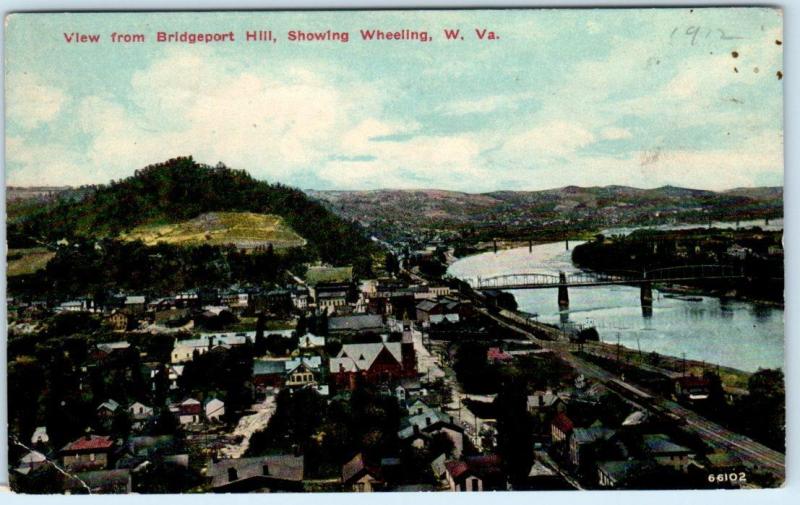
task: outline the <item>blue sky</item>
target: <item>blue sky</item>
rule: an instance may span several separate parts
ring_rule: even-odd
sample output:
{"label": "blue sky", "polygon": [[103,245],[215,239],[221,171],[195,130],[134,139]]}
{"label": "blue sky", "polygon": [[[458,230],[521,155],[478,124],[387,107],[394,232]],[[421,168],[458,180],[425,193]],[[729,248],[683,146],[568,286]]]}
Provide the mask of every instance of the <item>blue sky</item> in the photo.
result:
{"label": "blue sky", "polygon": [[[718,9],[429,11],[278,13],[20,14],[8,19],[6,46],[6,180],[9,185],[48,185],[102,183],[128,176],[137,168],[179,155],[193,155],[198,161],[246,169],[258,178],[314,189],[435,188],[473,192],[614,184],[653,187],[667,184],[719,190],[742,186],[783,185],[782,88],[782,15],[774,9]],[[244,30],[272,30],[279,42],[194,45],[155,43],[155,31],[234,32],[241,41]],[[428,30],[434,42],[361,42],[358,29]],[[285,38],[289,29],[350,31],[350,42],[289,43]],[[100,33],[101,44],[66,44],[63,32]],[[111,32],[145,33],[145,44],[113,45]],[[480,42],[473,32],[477,27],[495,31],[500,40]],[[460,28],[465,41],[445,42],[443,28]]]}

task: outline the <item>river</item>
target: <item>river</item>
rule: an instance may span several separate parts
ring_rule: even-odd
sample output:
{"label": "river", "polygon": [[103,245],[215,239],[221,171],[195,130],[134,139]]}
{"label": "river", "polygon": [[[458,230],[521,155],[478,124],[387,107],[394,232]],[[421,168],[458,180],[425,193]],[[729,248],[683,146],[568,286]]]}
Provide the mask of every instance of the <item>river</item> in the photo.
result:
{"label": "river", "polygon": [[[641,309],[639,288],[628,286],[569,288],[570,307],[566,313],[559,313],[556,289],[512,290],[521,311],[537,314],[540,322],[592,326],[596,327],[603,341],[621,344],[632,349],[640,348],[644,352],[654,351],[664,354],[709,362],[751,372],[761,368],[784,367],[784,332],[783,309],[754,303],[703,296],[680,299],[654,289],[652,316],[645,317]],[[467,281],[502,274],[534,272],[553,274],[580,271],[571,263],[571,251],[566,250],[564,242],[534,245],[531,251],[526,247],[484,253],[462,258],[451,265],[447,273]],[[608,230],[613,233],[623,233],[623,230]],[[569,242],[571,247],[581,242]]]}

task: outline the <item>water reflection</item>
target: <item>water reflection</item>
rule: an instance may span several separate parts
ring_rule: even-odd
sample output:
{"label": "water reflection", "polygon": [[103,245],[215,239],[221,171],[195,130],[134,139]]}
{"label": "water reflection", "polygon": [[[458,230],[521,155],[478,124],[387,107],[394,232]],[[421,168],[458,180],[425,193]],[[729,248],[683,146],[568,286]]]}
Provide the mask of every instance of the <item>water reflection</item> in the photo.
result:
{"label": "water reflection", "polygon": [[[596,327],[602,340],[615,342],[618,334],[622,344],[632,348],[640,346],[643,352],[655,351],[678,356],[685,352],[688,358],[726,365],[752,371],[760,367],[779,367],[783,365],[783,309],[740,301],[702,296],[682,296],[654,291],[652,309],[645,311],[642,307],[639,288],[628,286],[604,286],[600,287],[569,289],[569,311],[559,311],[556,289],[512,290],[521,310],[539,314],[539,320],[544,323]],[[573,272],[577,270],[571,262],[569,251],[564,251],[564,243],[535,245],[530,252],[527,247],[473,256],[457,261],[449,270],[451,274],[463,278],[487,277],[507,273],[539,272],[557,275],[559,271]]]}

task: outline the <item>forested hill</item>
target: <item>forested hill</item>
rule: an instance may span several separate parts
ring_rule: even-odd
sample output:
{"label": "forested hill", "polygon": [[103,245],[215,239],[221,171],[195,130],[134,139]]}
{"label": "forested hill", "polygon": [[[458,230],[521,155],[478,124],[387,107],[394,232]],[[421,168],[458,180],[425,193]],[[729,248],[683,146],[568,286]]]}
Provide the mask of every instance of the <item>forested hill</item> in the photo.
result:
{"label": "forested hill", "polygon": [[131,177],[109,184],[94,187],[80,199],[64,199],[42,206],[8,223],[8,244],[11,249],[51,244],[63,238],[84,237],[114,237],[141,224],[168,223],[190,219],[206,212],[221,211],[242,211],[277,215],[308,241],[310,252],[322,260],[336,265],[353,264],[363,269],[374,246],[359,227],[337,216],[299,190],[278,184],[271,184],[254,179],[246,171],[230,169],[221,165],[213,167],[197,163],[190,157],[181,157],[138,170]]}

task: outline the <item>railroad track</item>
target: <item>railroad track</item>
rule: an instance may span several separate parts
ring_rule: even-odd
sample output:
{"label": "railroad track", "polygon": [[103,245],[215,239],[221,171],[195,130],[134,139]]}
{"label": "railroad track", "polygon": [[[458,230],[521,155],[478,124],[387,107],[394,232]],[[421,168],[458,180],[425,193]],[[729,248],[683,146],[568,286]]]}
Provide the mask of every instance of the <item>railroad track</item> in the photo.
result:
{"label": "railroad track", "polygon": [[711,447],[732,451],[756,468],[766,469],[779,476],[782,481],[785,477],[785,455],[769,448],[743,435],[731,431],[672,401],[657,398],[639,388],[620,381],[617,376],[598,366],[588,362],[572,354],[569,345],[563,342],[543,340],[527,330],[509,322],[505,318],[499,317],[482,308],[477,308],[481,313],[493,319],[500,325],[514,330],[524,335],[542,348],[549,349],[587,378],[593,378],[602,382],[624,399],[637,407],[659,414],[679,418],[684,422],[682,428],[696,434]]}

